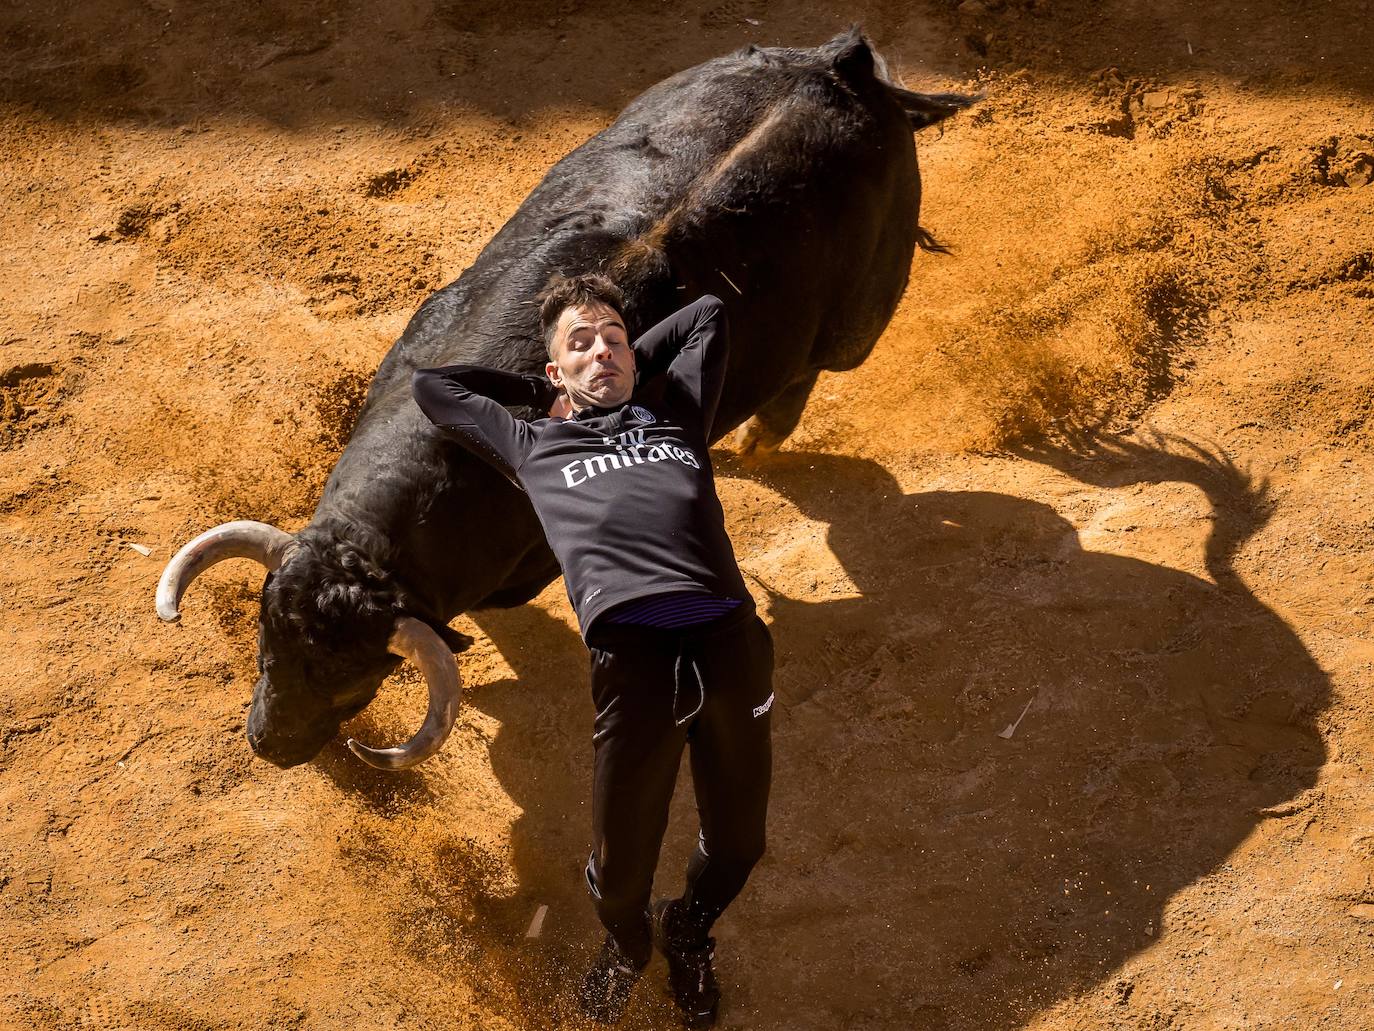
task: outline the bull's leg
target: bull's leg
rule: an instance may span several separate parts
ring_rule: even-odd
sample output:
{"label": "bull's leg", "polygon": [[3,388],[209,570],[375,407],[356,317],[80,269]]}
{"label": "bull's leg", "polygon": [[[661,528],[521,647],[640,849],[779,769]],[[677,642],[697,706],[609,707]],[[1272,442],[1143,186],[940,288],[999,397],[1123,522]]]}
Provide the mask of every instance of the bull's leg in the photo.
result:
{"label": "bull's leg", "polygon": [[819,374],[818,370],[792,384],[745,422],[736,430],[735,441],[739,455],[748,458],[762,458],[773,452],[795,430]]}

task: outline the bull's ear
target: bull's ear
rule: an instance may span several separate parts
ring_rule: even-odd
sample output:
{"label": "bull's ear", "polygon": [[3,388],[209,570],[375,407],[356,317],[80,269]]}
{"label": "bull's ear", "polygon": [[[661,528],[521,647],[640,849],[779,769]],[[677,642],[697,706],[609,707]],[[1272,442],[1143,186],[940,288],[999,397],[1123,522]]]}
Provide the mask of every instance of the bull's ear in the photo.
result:
{"label": "bull's ear", "polygon": [[445,625],[432,627],[454,654],[460,654],[473,645],[474,639]]}
{"label": "bull's ear", "polygon": [[855,22],[849,29],[822,45],[821,51],[829,56],[833,68],[843,78],[853,81],[874,76],[874,63],[873,54],[860,26]]}

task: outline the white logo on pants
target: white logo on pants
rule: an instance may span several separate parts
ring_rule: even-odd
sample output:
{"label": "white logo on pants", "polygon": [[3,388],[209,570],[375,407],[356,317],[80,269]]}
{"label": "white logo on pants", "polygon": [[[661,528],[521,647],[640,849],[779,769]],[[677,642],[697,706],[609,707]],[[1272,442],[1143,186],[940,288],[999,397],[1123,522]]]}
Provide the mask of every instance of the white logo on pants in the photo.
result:
{"label": "white logo on pants", "polygon": [[768,699],[762,704],[753,709],[753,714],[754,718],[760,717],[768,712],[771,708],[774,702],[775,694],[770,692]]}

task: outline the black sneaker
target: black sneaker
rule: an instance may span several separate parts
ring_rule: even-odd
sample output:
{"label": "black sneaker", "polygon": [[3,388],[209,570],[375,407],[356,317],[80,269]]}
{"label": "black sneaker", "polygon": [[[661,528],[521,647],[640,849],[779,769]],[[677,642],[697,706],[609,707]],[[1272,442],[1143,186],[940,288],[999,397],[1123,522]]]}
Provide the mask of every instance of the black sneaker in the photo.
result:
{"label": "black sneaker", "polygon": [[675,921],[680,899],[658,900],[652,907],[652,925],[654,944],[667,959],[669,970],[669,985],[685,1027],[695,1029],[712,1027],[715,1023],[720,996],[712,965],[715,943],[714,938],[706,937],[699,943],[686,942],[676,932]]}
{"label": "black sneaker", "polygon": [[620,1020],[627,1005],[630,994],[642,971],[634,967],[618,948],[613,938],[608,935],[604,940],[599,954],[591,969],[584,975],[578,997],[579,1008],[584,1016],[599,1023],[614,1024]]}

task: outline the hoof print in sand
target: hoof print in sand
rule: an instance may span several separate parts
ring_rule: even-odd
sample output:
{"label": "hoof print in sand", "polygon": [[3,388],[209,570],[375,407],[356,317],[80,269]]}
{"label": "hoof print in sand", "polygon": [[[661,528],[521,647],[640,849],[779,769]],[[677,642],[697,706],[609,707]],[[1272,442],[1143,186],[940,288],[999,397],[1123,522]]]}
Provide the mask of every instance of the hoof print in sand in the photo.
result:
{"label": "hoof print in sand", "polygon": [[1322,185],[1333,187],[1361,187],[1374,183],[1374,136],[1360,133],[1349,139],[1333,136],[1315,148],[1311,164],[1313,180]]}
{"label": "hoof print in sand", "polygon": [[12,366],[0,374],[0,450],[6,450],[16,445],[33,433],[48,427],[61,403],[76,387],[76,376],[51,363],[36,362]]}
{"label": "hoof print in sand", "polygon": [[417,170],[411,167],[404,167],[389,170],[367,178],[363,184],[363,193],[368,197],[376,199],[385,199],[401,192],[409,186],[418,175]]}

